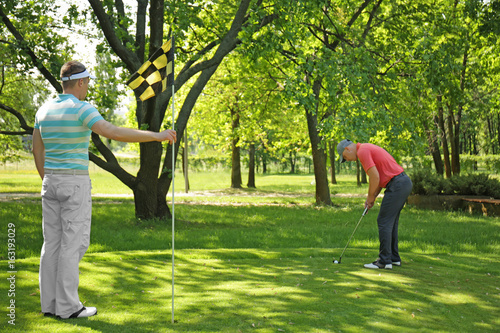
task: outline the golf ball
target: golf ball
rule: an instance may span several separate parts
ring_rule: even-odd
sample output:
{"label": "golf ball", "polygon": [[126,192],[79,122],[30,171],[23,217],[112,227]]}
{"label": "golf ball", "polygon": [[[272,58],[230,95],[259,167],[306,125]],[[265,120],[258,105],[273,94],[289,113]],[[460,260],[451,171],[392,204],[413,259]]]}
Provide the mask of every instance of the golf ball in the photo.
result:
{"label": "golf ball", "polygon": [[336,260],[333,261],[334,264],[338,264],[338,261]]}

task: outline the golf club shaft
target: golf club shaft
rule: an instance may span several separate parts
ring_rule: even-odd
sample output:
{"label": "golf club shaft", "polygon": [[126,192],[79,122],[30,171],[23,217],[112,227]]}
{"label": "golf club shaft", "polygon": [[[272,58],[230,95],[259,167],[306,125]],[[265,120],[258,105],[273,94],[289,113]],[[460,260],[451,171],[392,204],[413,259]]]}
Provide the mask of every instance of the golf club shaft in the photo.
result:
{"label": "golf club shaft", "polygon": [[[366,206],[365,209],[362,215],[363,217],[365,215],[368,209]],[[344,225],[344,226],[348,226],[346,225],[349,224],[350,221],[347,221]]]}
{"label": "golf club shaft", "polygon": [[360,223],[363,217],[366,213],[368,209],[367,207],[366,207],[363,213],[356,226],[347,243],[342,253],[339,258],[339,262],[340,262],[342,257],[350,242]]}

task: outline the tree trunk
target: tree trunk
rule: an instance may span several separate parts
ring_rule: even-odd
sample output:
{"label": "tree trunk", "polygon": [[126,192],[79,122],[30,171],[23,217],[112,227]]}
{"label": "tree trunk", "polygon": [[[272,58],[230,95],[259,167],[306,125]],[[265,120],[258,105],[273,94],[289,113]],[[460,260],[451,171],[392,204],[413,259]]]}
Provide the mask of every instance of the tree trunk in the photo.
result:
{"label": "tree trunk", "polygon": [[[500,146],[500,114],[497,114],[497,141],[499,148]],[[492,142],[494,138],[492,136]]]}
{"label": "tree trunk", "polygon": [[232,160],[231,179],[231,188],[241,188],[242,180],[241,172],[240,153],[240,147],[238,146],[239,138],[238,130],[239,126],[240,117],[238,112],[231,109],[231,116],[232,122],[231,126],[232,130],[232,137],[231,141],[232,157],[231,162]]}
{"label": "tree trunk", "polygon": [[185,193],[189,193],[189,187],[188,166],[188,152],[187,131],[187,127],[185,130],[185,136],[183,137],[183,141],[184,145],[183,146],[182,163],[182,167],[185,184]]}
{"label": "tree trunk", "polygon": [[295,171],[296,161],[296,153],[291,151],[289,153],[289,158],[291,166],[290,172],[291,174],[295,174],[296,170]]}
{"label": "tree trunk", "polygon": [[[492,143],[495,138],[495,134],[493,128],[492,122],[489,117],[486,118],[488,131],[489,136],[488,138]],[[487,154],[490,152],[490,147],[488,144],[485,148],[486,155]],[[495,154],[494,144],[492,144],[492,153]],[[498,140],[500,144],[500,137],[498,137]]]}
{"label": "tree trunk", "polygon": [[140,143],[140,164],[141,166],[137,175],[136,184],[135,188],[133,189],[135,206],[135,214],[137,218],[144,219],[149,219],[157,216],[157,203],[158,205],[157,191],[151,189],[156,189],[158,184],[158,173],[160,165],[162,147],[160,142]]}
{"label": "tree trunk", "polygon": [[444,119],[442,101],[442,96],[437,96],[438,102],[438,120],[439,128],[441,136],[441,141],[443,150],[444,162],[445,170],[447,179],[448,178],[450,178],[452,174],[451,171],[450,159],[447,138],[445,126],[444,121]]}
{"label": "tree trunk", "polygon": [[326,152],[320,147],[321,139],[318,132],[318,119],[317,115],[319,104],[319,94],[321,82],[320,80],[315,80],[313,84],[313,89],[316,100],[316,110],[312,111],[308,111],[306,107],[306,116],[307,120],[309,137],[311,142],[313,162],[316,186],[316,203],[319,204],[332,205],[327,177],[326,162]]}
{"label": "tree trunk", "polygon": [[454,128],[454,114],[452,108],[448,105],[449,113],[447,119],[448,132],[449,136],[449,140],[451,148],[451,167],[452,175],[459,175],[459,150],[457,144],[457,139],[459,142],[459,137],[458,133],[455,133]]}
{"label": "tree trunk", "polygon": [[367,175],[364,169],[362,168],[360,168],[361,176],[361,182],[362,184],[366,184],[368,183],[367,180]]}
{"label": "tree trunk", "polygon": [[329,153],[331,168],[331,183],[333,184],[337,184],[336,175],[336,158],[337,154],[336,153],[336,149],[337,143],[335,142],[330,142],[329,145]]}
{"label": "tree trunk", "polygon": [[356,172],[357,186],[359,187],[361,186],[360,169],[360,163],[358,159],[356,161]]}
{"label": "tree trunk", "polygon": [[[454,127],[453,128],[453,132],[452,147],[452,167],[454,175],[459,175],[461,171],[460,162],[460,141],[461,121],[463,109],[463,105],[461,101],[459,103],[456,117],[452,118]],[[468,59],[468,47],[466,47],[463,57],[461,74],[460,77],[460,89],[463,95],[465,93],[465,89],[466,71]],[[452,116],[452,111],[450,107],[450,116]]]}
{"label": "tree trunk", "polygon": [[[426,132],[430,151],[433,158],[434,163],[435,167],[437,173],[442,176],[444,174],[444,170],[443,159],[442,161],[439,145],[439,141],[437,135],[435,131],[430,129],[424,120],[424,128]],[[438,116],[433,116],[434,125],[438,128]]]}
{"label": "tree trunk", "polygon": [[256,187],[255,182],[255,144],[251,142],[249,149],[249,166],[248,181],[247,186],[250,188],[254,188]]}

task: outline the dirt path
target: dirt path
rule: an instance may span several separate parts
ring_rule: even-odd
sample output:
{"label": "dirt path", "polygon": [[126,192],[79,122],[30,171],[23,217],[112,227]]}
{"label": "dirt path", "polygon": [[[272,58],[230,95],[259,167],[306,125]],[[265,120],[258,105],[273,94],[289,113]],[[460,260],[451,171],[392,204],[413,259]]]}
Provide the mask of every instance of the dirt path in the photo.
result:
{"label": "dirt path", "polygon": [[[291,193],[261,192],[256,191],[248,192],[229,189],[227,190],[193,191],[188,193],[175,193],[175,198],[183,199],[184,202],[180,202],[178,203],[195,204],[221,204],[223,203],[211,202],[203,202],[197,201],[189,202],[189,198],[212,197],[256,197],[279,198],[295,198],[306,197],[310,194],[304,193],[298,194]],[[0,202],[14,201],[24,199],[34,199],[36,200],[41,198],[39,193],[0,193]],[[91,197],[96,198],[133,199],[133,194],[109,194],[95,193]],[[338,197],[339,198],[351,198],[364,197],[364,194],[341,194],[332,195],[332,198]],[[247,204],[243,202],[241,203],[226,203],[229,205],[243,205]],[[310,193],[311,198],[314,195]],[[172,197],[170,193],[168,197]]]}

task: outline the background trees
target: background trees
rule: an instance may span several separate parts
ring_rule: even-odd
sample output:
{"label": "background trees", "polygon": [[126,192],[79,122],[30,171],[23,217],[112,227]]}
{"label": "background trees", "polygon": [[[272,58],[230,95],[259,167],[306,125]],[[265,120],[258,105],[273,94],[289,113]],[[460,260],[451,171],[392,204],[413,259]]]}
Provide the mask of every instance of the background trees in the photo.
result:
{"label": "background trees", "polygon": [[[178,43],[178,57],[183,66],[177,73],[175,83],[176,89],[181,89],[188,80],[193,78],[194,82],[188,89],[185,99],[181,104],[176,123],[176,127],[180,140],[194,105],[201,92],[224,58],[235,49],[239,41],[238,34],[244,26],[256,26],[256,31],[267,24],[268,18],[264,16],[260,21],[249,20],[249,10],[257,10],[262,5],[260,1],[256,3],[246,0],[240,1],[237,6],[228,1],[220,1],[215,4],[210,1],[199,1],[191,3],[178,2],[165,4],[164,0],[137,1],[137,9],[133,14],[121,0],[109,1],[89,0],[90,8],[81,12],[90,16],[91,20],[105,37],[100,47],[101,52],[110,52],[119,59],[118,65],[129,75],[136,71],[150,54],[160,47],[175,26]],[[140,144],[140,168],[138,174],[134,176],[121,167],[111,150],[94,134],[92,139],[101,156],[90,153],[90,159],[99,166],[113,174],[133,191],[136,205],[136,215],[141,218],[162,217],[169,214],[166,197],[171,181],[172,154],[169,152],[171,145],[162,150],[161,144],[156,142]],[[158,97],[142,102],[137,98],[136,116],[139,127],[157,131],[161,129],[172,93],[168,91]],[[57,73],[62,63],[63,57],[49,61],[50,70],[37,64],[36,55],[31,57],[32,64],[37,65],[45,78],[59,91],[60,86],[57,80]],[[38,45],[26,46],[22,38],[26,32],[22,23],[16,27],[13,23],[10,29],[12,43],[30,54],[34,54]],[[18,7],[23,8],[24,1],[8,6],[9,13],[21,22],[23,18],[16,16]],[[68,14],[67,22],[78,18],[80,7],[72,6]],[[5,25],[9,27],[6,11],[2,8],[2,15]],[[35,17],[39,14],[40,10],[34,10]],[[39,31],[44,32],[45,27],[41,26]]]}
{"label": "background trees", "polygon": [[[328,158],[335,154],[335,143],[344,138],[383,145],[398,159],[408,155],[432,155],[435,171],[450,176],[461,173],[460,154],[494,154],[500,152],[500,121],[498,95],[499,69],[500,1],[462,0],[439,0],[431,5],[426,1],[406,1],[360,0],[350,2],[331,0],[271,0],[211,1],[173,2],[160,0],[112,1],[89,0],[86,7],[66,6],[62,16],[56,0],[45,2],[0,1],[2,70],[0,95],[1,125],[3,156],[10,156],[21,143],[10,134],[30,133],[34,114],[41,103],[54,91],[60,91],[58,72],[61,64],[73,56],[73,40],[77,33],[97,41],[96,72],[101,79],[89,97],[111,120],[119,98],[128,92],[122,84],[173,31],[177,45],[176,74],[177,118],[175,124],[180,140],[188,123],[193,140],[226,156],[232,165],[231,187],[243,186],[241,166],[249,169],[247,186],[258,186],[252,176],[254,170],[265,171],[268,158],[280,158],[288,163],[293,173],[297,153],[308,150],[313,160],[317,203],[331,204],[327,170]],[[153,143],[139,144],[140,168],[135,176],[121,167],[112,151],[116,148],[94,135],[95,152],[90,155],[92,161],[117,177],[134,191],[137,217],[161,217],[169,214],[165,198],[171,183],[171,147]],[[138,127],[157,131],[170,124],[171,91],[167,91],[159,97],[145,102],[135,101],[134,117]]]}

